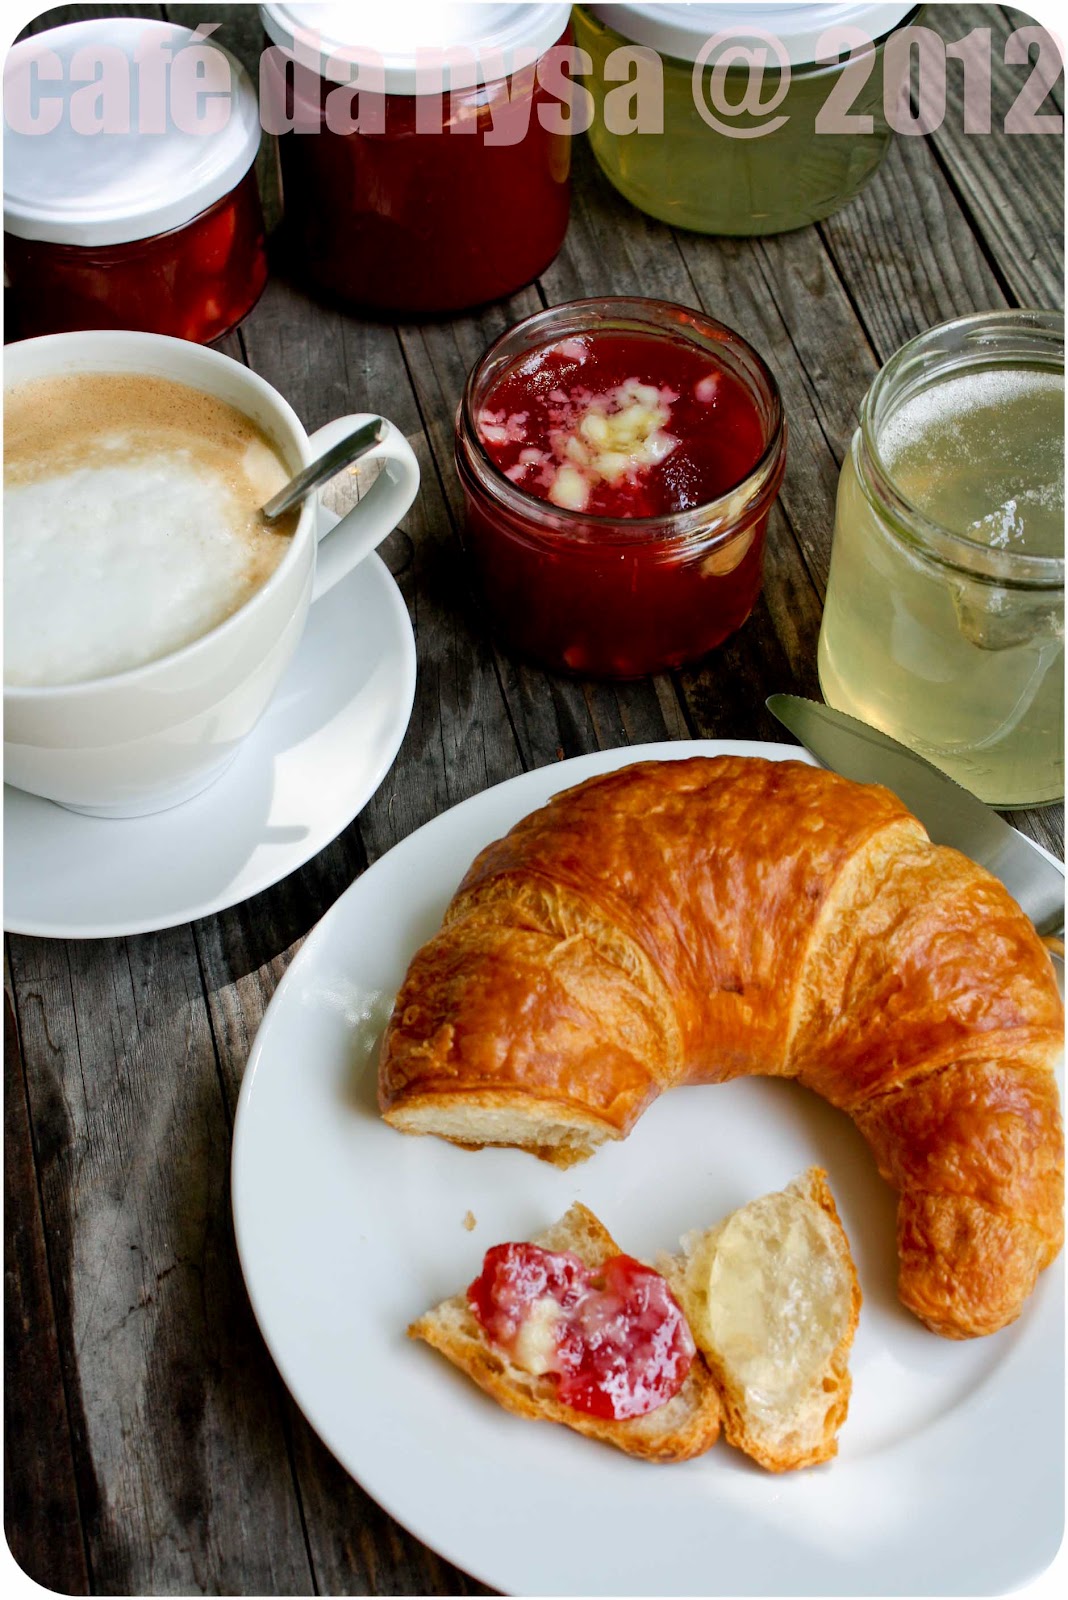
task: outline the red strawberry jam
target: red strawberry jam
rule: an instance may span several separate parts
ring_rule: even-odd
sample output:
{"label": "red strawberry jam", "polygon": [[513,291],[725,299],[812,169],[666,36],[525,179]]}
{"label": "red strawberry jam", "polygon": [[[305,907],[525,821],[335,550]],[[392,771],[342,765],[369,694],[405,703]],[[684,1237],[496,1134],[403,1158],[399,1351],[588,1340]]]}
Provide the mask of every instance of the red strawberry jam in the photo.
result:
{"label": "red strawberry jam", "polygon": [[689,1370],[696,1350],[686,1321],[663,1276],[626,1255],[613,1256],[595,1276],[574,1253],[552,1253],[530,1243],[508,1243],[493,1247],[485,1255],[482,1273],[468,1288],[469,1303],[491,1342],[506,1352],[514,1363],[535,1375],[555,1375],[559,1400],[573,1408],[603,1418],[620,1420],[643,1415],[665,1404],[678,1392]]}
{"label": "red strawberry jam", "polygon": [[19,337],[28,337],[49,332],[118,327],[161,333],[203,343],[215,341],[241,321],[258,298],[268,279],[263,220],[254,170],[250,169],[234,189],[188,223],[149,238],[102,246],[63,245],[5,235],[5,262],[15,298]]}
{"label": "red strawberry jam", "polygon": [[488,615],[505,649],[563,671],[591,676],[638,677],[698,659],[743,624],[759,594],[767,519],[785,467],[786,427],[776,381],[756,351],[732,330],[695,310],[647,299],[623,297],[571,302],[540,312],[504,332],[469,375],[457,420],[456,463],[465,503],[465,544]]}
{"label": "red strawberry jam", "polygon": [[516,486],[563,509],[609,518],[659,517],[714,501],[748,477],[764,450],[764,435],[757,406],[743,384],[705,349],[689,341],[632,333],[578,335],[537,349],[507,369],[488,391],[478,417],[478,437],[494,462]]}

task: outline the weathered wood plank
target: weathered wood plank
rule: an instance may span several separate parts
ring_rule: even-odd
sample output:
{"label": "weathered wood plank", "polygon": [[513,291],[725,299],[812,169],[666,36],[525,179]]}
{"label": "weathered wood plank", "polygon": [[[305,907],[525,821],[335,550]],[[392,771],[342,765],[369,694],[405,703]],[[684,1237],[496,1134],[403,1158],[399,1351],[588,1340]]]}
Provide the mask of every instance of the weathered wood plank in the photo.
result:
{"label": "weathered wood plank", "polygon": [[[1064,170],[1064,135],[1004,132],[1004,119],[1030,74],[1030,65],[1007,65],[1004,58],[1011,25],[1000,8],[977,5],[928,7],[925,21],[947,40],[958,40],[974,28],[991,29],[991,95],[993,132],[989,135],[963,132],[963,75],[959,69],[948,73],[947,113],[942,127],[930,137],[932,145],[963,200],[979,224],[986,251],[1016,304],[1057,308],[1063,306]],[[1017,15],[1015,25],[1030,23],[1032,18]]]}
{"label": "weathered wood plank", "polygon": [[876,355],[884,362],[906,340],[935,325],[970,312],[999,309],[1006,304],[1005,294],[964,211],[950,188],[926,141],[898,138],[875,179],[850,205],[818,226]]}
{"label": "weathered wood plank", "polygon": [[494,1593],[429,1550],[384,1512],[349,1476],[305,1424],[295,1431],[295,1460],[303,1490],[310,1545],[314,1554],[320,1593],[332,1595],[484,1595]]}
{"label": "weathered wood plank", "polygon": [[1005,812],[1006,819],[1021,832],[1040,843],[1062,861],[1065,855],[1064,805],[1054,805],[1026,811]]}
{"label": "weathered wood plank", "polygon": [[280,1420],[280,1385],[254,1328],[237,1265],[229,1214],[227,1126],[197,962],[189,929],[137,939],[69,945],[41,940],[12,940],[12,961],[79,1492],[94,1591],[113,1593],[308,1593],[312,1586]]}
{"label": "weathered wood plank", "polygon": [[39,1206],[31,1129],[12,997],[5,986],[4,1058],[5,1064],[4,1164],[5,1250],[4,1367],[5,1389],[4,1431],[5,1443],[4,1490],[5,1528],[9,1548],[22,1569],[42,1587],[70,1594],[88,1594],[90,1590],[48,1267],[44,1223]]}
{"label": "weathered wood plank", "polygon": [[[1034,24],[1036,20],[1030,13],[1003,5],[999,8],[1010,30]],[[1065,86],[1063,74],[1050,91],[1050,104],[1063,113],[1065,102]]]}
{"label": "weathered wood plank", "polygon": [[[367,863],[437,812],[521,768],[490,655],[472,630],[462,569],[451,550],[451,527],[396,334],[386,324],[365,322],[314,302],[279,276],[242,332],[250,365],[282,390],[310,429],[349,411],[378,410],[391,417],[408,437],[420,459],[423,483],[415,506],[383,549],[411,610],[418,640],[419,676],[413,718],[396,764],[375,798],[334,844],[276,888],[195,928],[231,1115],[251,1042],[271,993],[307,931]],[[467,1579],[394,1524],[341,1470],[291,1403],[286,1402],[307,1541],[321,1593],[480,1593]]]}

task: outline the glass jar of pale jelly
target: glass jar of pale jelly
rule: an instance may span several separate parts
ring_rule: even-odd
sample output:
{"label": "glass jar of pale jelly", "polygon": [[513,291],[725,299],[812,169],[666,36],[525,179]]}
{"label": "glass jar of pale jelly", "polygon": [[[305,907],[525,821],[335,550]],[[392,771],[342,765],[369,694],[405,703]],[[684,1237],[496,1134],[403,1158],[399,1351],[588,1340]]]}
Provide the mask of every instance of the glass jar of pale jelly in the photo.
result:
{"label": "glass jar of pale jelly", "polygon": [[227,333],[252,309],[268,279],[264,225],[254,166],[261,136],[256,92],[243,66],[217,43],[175,24],[139,17],[108,17],[73,23],[31,36],[12,47],[5,66],[4,229],[11,321],[19,337],[88,329],[134,329],[210,343]]}
{"label": "glass jar of pale jelly", "polygon": [[[600,167],[625,198],[651,216],[680,227],[707,233],[740,236],[769,234],[794,229],[828,216],[856,196],[886,155],[892,136],[883,107],[884,46],[890,32],[919,15],[918,6],[897,4],[580,4],[574,8],[575,41],[592,58],[592,72],[583,79],[595,98],[595,116],[588,135]],[[630,131],[627,116],[641,117],[652,95],[630,94],[634,67],[605,63],[624,46],[657,52],[662,78],[662,123]],[[841,83],[847,67],[846,44],[829,62],[818,59],[830,29],[850,29],[859,46],[849,85]],[[736,53],[717,67],[722,51],[764,55],[760,88],[752,90],[747,56]],[[848,104],[848,131],[829,131],[839,124],[830,98],[836,90]],[[757,111],[747,92],[757,93],[766,111]],[[705,47],[718,35],[721,43],[706,58]]]}
{"label": "glass jar of pale jelly", "polygon": [[1056,801],[1064,794],[1064,316],[1043,311],[1000,311],[955,320],[914,338],[890,359],[868,392],[839,484],[830,574],[818,653],[820,682],[826,701],[905,742],[990,804],[1021,807]]}

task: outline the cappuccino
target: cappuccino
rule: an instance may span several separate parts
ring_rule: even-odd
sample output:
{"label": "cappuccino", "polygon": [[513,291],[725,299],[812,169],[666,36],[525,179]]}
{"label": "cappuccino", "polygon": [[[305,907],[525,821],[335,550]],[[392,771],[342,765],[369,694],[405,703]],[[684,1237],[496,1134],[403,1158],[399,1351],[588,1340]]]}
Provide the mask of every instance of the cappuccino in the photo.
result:
{"label": "cappuccino", "polygon": [[81,374],[36,379],[5,391],[4,534],[4,680],[9,685],[40,686],[76,683],[119,673],[172,653],[220,625],[262,586],[288,550],[298,513],[268,526],[258,510],[291,476],[269,438],[242,412],[209,394],[167,379],[131,374]]}

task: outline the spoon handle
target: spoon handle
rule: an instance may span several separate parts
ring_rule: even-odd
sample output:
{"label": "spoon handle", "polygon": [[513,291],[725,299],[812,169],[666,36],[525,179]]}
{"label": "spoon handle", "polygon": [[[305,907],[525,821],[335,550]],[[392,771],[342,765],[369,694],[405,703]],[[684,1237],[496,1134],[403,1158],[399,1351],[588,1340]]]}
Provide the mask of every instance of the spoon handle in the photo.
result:
{"label": "spoon handle", "polygon": [[301,501],[313,490],[330,479],[384,439],[387,425],[381,418],[374,418],[341,440],[324,454],[306,467],[262,507],[261,514],[266,521],[273,521]]}

